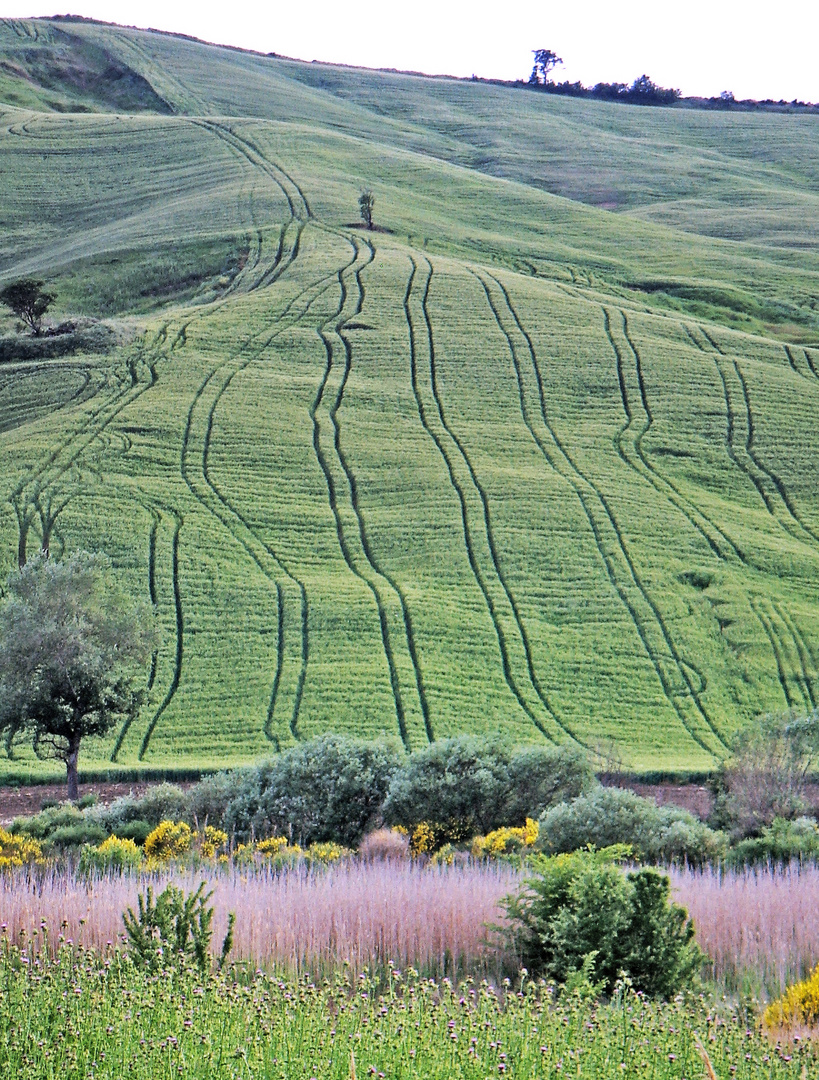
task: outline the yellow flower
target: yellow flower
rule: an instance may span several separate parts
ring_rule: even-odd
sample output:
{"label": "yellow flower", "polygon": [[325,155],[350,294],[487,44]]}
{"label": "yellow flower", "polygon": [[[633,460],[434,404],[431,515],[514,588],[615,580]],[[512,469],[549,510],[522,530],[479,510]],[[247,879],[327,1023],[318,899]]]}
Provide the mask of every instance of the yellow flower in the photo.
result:
{"label": "yellow flower", "polygon": [[152,862],[162,862],[186,854],[190,849],[193,835],[189,826],[183,822],[176,823],[168,820],[161,822],[146,838],[144,848],[146,857]]}
{"label": "yellow flower", "polygon": [[4,869],[44,862],[41,844],[35,839],[22,835],[11,834],[4,829],[0,828],[0,869]]}
{"label": "yellow flower", "polygon": [[819,964],[808,978],[788,988],[783,996],[773,1003],[766,1009],[763,1019],[765,1026],[770,1029],[774,1029],[796,1025],[812,1025],[819,1021]]}

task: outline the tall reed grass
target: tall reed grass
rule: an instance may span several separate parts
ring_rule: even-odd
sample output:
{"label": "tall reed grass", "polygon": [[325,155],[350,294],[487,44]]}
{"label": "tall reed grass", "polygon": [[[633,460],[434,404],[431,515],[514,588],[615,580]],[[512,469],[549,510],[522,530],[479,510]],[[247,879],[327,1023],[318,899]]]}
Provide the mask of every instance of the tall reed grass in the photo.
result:
{"label": "tall reed grass", "polygon": [[[213,891],[215,940],[220,942],[231,910],[237,915],[234,957],[264,968],[274,967],[317,975],[347,961],[355,972],[387,965],[410,966],[430,975],[499,974],[507,958],[497,952],[488,925],[502,922],[499,899],[519,886],[521,873],[504,864],[428,867],[398,862],[351,862],[316,871],[298,868],[282,873],[179,870],[141,877],[106,876],[88,881],[54,869],[37,875],[20,872],[0,875],[0,920],[9,936],[31,935],[45,922],[53,939],[62,924],[65,937],[102,949],[122,938],[122,913],[149,881],[157,891],[171,881],[189,891],[204,880]],[[808,973],[819,961],[819,868],[792,868],[740,873],[671,870],[674,895],[692,914],[700,944],[710,958],[707,973],[727,989],[773,996]]]}
{"label": "tall reed grass", "polygon": [[686,907],[694,920],[699,943],[710,958],[709,973],[727,988],[772,996],[779,995],[787,985],[805,977],[819,962],[819,868],[793,865],[783,868],[770,867],[738,873],[722,873],[717,870],[672,870],[671,877],[676,899]]}
{"label": "tall reed grass", "polygon": [[221,941],[230,910],[237,915],[233,957],[264,967],[282,967],[294,972],[310,971],[314,976],[347,961],[356,972],[391,964],[436,976],[476,973],[498,974],[499,959],[486,924],[501,920],[497,901],[516,886],[520,876],[506,865],[424,868],[417,865],[388,863],[346,863],[317,871],[298,868],[275,874],[263,870],[214,872],[178,871],[138,877],[107,875],[90,880],[51,870],[38,877],[21,872],[0,876],[0,919],[10,937],[33,933],[45,922],[53,939],[59,927],[66,938],[102,949],[123,937],[122,911],[135,906],[137,895],[149,882],[156,892],[171,882],[189,891],[204,880],[213,893],[215,940]]}

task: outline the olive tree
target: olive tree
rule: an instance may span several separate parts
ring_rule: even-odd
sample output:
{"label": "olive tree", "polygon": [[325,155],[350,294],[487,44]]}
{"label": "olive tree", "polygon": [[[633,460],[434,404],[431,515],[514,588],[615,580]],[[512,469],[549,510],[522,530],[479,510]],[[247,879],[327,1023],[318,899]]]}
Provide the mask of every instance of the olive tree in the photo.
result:
{"label": "olive tree", "polygon": [[134,688],[153,648],[155,632],[150,607],[136,604],[113,583],[110,562],[104,555],[78,552],[62,562],[53,560],[41,553],[8,578],[5,600],[0,611],[0,732],[4,733],[7,752],[11,753],[16,742],[30,738],[37,757],[62,761],[67,771],[68,798],[78,799],[78,759],[82,739],[103,736],[121,721],[137,713],[142,694]]}

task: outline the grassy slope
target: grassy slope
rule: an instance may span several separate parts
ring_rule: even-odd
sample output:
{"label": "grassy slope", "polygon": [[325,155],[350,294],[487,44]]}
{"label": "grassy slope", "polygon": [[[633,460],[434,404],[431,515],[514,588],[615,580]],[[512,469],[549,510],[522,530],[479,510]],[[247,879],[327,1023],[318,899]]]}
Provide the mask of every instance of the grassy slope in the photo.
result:
{"label": "grassy slope", "polygon": [[[817,697],[819,518],[814,476],[819,367],[815,217],[818,179],[814,117],[710,114],[581,103],[473,84],[296,64],[153,34],[72,22],[70,58],[106,53],[177,115],[116,113],[101,91],[84,116],[5,106],[0,123],[4,279],[35,272],[56,285],[62,311],[114,315],[128,342],[110,354],[7,366],[0,373],[0,474],[6,494],[0,536],[10,566],[23,529],[34,547],[45,527],[53,548],[100,545],[157,604],[165,635],[141,718],[96,755],[100,761],[184,766],[244,759],[326,728],[402,735],[410,746],[453,731],[504,728],[516,739],[573,738],[592,748],[614,741],[633,767],[707,767],[737,724],[767,709],[812,707]],[[368,235],[349,228],[362,184],[375,188],[378,219],[393,232]],[[52,41],[47,23],[0,27],[3,56],[23,39]]]}

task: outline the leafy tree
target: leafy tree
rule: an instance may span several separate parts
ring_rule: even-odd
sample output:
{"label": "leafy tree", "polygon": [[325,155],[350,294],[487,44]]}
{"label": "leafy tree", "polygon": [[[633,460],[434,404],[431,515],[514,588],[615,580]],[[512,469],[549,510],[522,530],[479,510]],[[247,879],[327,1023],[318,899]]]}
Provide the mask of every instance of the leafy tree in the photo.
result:
{"label": "leafy tree", "polygon": [[403,768],[394,776],[384,810],[385,816],[394,823],[409,826],[425,821],[447,826],[456,825],[466,835],[483,834],[506,825],[522,825],[527,817],[538,817],[557,802],[573,798],[592,785],[594,777],[584,756],[570,747],[539,746],[522,748],[516,751],[500,736],[464,736],[436,742],[411,754]]}
{"label": "leafy tree", "polygon": [[509,768],[511,753],[509,745],[499,737],[462,736],[436,742],[412,754],[404,767],[394,776],[384,810],[387,820],[407,827],[424,821],[461,825],[467,832],[484,834],[504,824],[504,812],[509,793]]}
{"label": "leafy tree", "polygon": [[43,291],[43,282],[35,279],[23,279],[10,284],[0,291],[0,302],[12,310],[15,315],[32,331],[35,336],[39,336],[43,316],[56,298],[55,294]]}
{"label": "leafy tree", "polygon": [[588,759],[581,750],[570,746],[535,746],[520,749],[512,755],[509,765],[509,791],[506,802],[503,824],[516,826],[523,825],[527,817],[537,819],[555,805],[576,798],[596,785],[594,774]]}
{"label": "leafy tree", "polygon": [[584,971],[610,993],[622,972],[634,982],[635,989],[656,997],[670,997],[692,982],[704,958],[694,940],[694,928],[684,908],[670,902],[670,883],[666,876],[648,868],[625,873],[617,864],[629,856],[629,847],[617,846],[598,851],[590,850],[548,857],[536,857],[530,862],[535,874],[524,882],[518,893],[506,897],[503,906],[510,921],[505,931],[530,974],[565,983]]}
{"label": "leafy tree", "polygon": [[369,230],[373,230],[374,224],[373,217],[375,201],[375,197],[371,190],[366,189],[361,192],[358,200],[361,217],[366,226]]}
{"label": "leafy tree", "polygon": [[133,688],[139,669],[149,658],[155,637],[150,610],[134,604],[111,582],[110,561],[102,555],[78,552],[60,563],[39,554],[8,579],[6,600],[0,612],[0,727],[9,753],[17,739],[30,736],[37,756],[61,760],[66,766],[69,799],[78,799],[78,756],[83,738],[104,735],[119,721],[137,712],[142,695]]}
{"label": "leafy tree", "polygon": [[551,49],[537,49],[533,50],[534,56],[534,65],[529,80],[530,84],[543,85],[547,84],[550,80],[551,73],[557,65],[561,65],[564,62]]}
{"label": "leafy tree", "polygon": [[365,741],[334,734],[328,734],[287,750],[254,769],[243,771],[236,776],[237,790],[226,806],[223,826],[239,840],[285,834],[301,846],[333,840],[349,847],[355,846],[366,831],[378,822],[390,782],[402,762],[402,751],[388,741]]}

